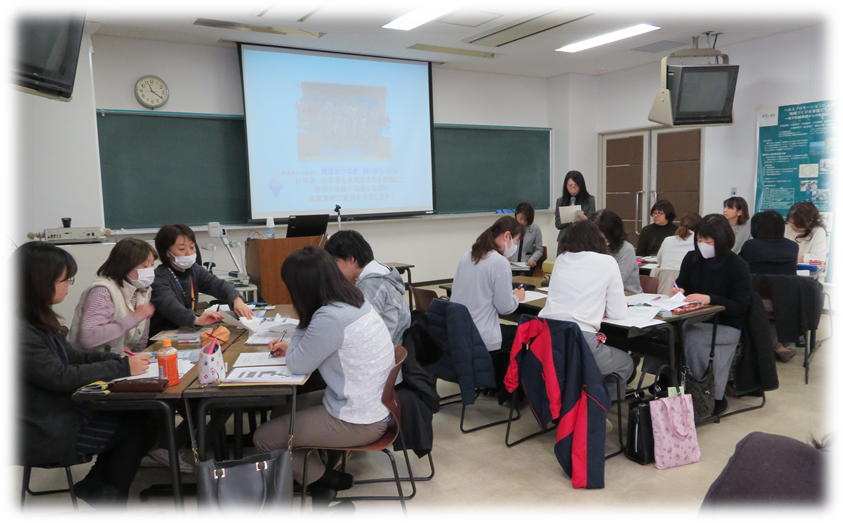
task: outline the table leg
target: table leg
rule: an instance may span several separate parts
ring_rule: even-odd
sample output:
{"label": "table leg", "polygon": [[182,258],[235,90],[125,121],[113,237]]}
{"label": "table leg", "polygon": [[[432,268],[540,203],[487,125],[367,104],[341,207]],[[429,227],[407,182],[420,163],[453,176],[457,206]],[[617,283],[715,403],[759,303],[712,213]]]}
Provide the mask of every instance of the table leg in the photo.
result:
{"label": "table leg", "polygon": [[406,287],[409,292],[410,292],[409,297],[409,307],[411,311],[412,311],[414,307],[413,302],[413,295],[411,289],[410,291],[410,287],[412,287],[412,281],[411,272],[410,268],[407,268],[407,283]]}

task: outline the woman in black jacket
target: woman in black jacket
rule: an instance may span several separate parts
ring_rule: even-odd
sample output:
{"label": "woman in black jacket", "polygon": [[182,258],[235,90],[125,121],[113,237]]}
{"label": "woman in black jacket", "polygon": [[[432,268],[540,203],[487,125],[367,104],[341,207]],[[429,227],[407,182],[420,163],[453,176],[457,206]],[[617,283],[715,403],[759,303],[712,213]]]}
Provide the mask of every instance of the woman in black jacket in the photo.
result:
{"label": "woman in black jacket", "polygon": [[29,466],[52,465],[66,465],[90,461],[94,454],[98,459],[86,477],[75,485],[76,496],[95,506],[125,505],[130,487],[141,459],[154,442],[154,424],[148,423],[147,417],[130,414],[90,411],[72,401],[71,396],[78,388],[95,381],[106,381],[144,373],[149,366],[148,355],[123,356],[105,352],[77,351],[66,341],[53,306],[64,301],[77,270],[76,262],[69,253],[47,242],[30,242],[21,246],[15,253],[20,279],[19,290],[23,311],[18,328],[21,351],[19,357],[19,404],[18,416],[19,456],[21,463]]}
{"label": "woman in black jacket", "polygon": [[[565,207],[575,205],[579,205],[582,213],[579,217],[580,220],[592,219],[596,212],[595,196],[590,195],[586,187],[585,181],[581,172],[573,170],[566,174],[563,184],[563,195],[556,200],[555,209],[555,225],[559,232],[557,238],[557,243],[564,237],[571,223],[562,223],[559,214],[559,207]],[[557,254],[561,254],[561,251],[557,250]]]}
{"label": "woman in black jacket", "polygon": [[[687,254],[683,260],[676,283],[688,302],[725,306],[725,310],[719,314],[713,371],[715,380],[715,415],[727,411],[728,403],[724,396],[728,375],[749,305],[752,291],[748,264],[730,249],[734,247],[735,236],[728,220],[720,214],[709,214],[703,218],[695,233],[695,250]],[[708,365],[713,329],[713,323],[704,322],[688,326],[685,331],[685,355],[687,364],[694,377],[701,379]]]}

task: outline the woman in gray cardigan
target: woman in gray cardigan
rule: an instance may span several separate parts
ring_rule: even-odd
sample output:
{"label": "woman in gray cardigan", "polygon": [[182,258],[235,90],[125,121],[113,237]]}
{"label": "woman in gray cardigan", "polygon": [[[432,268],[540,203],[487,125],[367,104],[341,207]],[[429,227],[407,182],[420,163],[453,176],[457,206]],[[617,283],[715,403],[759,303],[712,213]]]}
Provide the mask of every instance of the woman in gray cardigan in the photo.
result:
{"label": "woman in gray cardigan", "polygon": [[624,291],[639,294],[643,292],[641,287],[639,275],[639,268],[634,248],[626,239],[627,235],[623,227],[623,222],[619,215],[609,209],[603,209],[592,218],[600,230],[601,234],[607,242],[609,254],[617,261],[624,287]]}
{"label": "woman in gray cardigan", "polygon": [[531,273],[538,263],[543,254],[543,249],[542,232],[538,225],[534,224],[535,211],[529,203],[523,202],[516,207],[515,216],[516,220],[524,227],[524,232],[518,244],[518,251],[508,259],[512,262],[525,262],[531,267]]}
{"label": "woman in gray cardigan", "polygon": [[[557,244],[565,236],[570,223],[560,223],[559,207],[563,207],[573,205],[580,205],[583,214],[579,217],[582,220],[591,219],[596,213],[595,197],[588,193],[583,176],[579,171],[573,170],[567,173],[563,185],[563,195],[556,200],[555,211],[555,226],[560,231],[557,237]],[[560,254],[558,247],[556,255]]]}

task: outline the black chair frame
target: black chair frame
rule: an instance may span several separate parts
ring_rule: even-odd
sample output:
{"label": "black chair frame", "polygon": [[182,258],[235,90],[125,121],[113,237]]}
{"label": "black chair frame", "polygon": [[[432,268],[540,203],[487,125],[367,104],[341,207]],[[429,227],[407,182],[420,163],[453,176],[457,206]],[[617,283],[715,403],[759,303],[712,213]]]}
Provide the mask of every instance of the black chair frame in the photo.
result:
{"label": "black chair frame", "polygon": [[[21,511],[24,508],[26,495],[28,493],[33,496],[48,495],[69,492],[71,496],[74,511],[78,510],[77,498],[75,492],[72,474],[70,469],[70,465],[64,466],[45,466],[41,467],[23,466],[23,472],[21,494]],[[68,489],[59,489],[43,491],[31,491],[30,486],[31,472],[33,468],[53,469],[61,467],[65,469],[68,485]]]}
{"label": "black chair frame", "polygon": [[[516,404],[513,405],[516,411],[516,417],[511,420],[509,419],[505,419],[489,423],[468,429],[464,428],[466,405],[463,403],[460,420],[460,429],[462,433],[467,434],[487,428],[499,425],[520,419],[520,410]],[[440,408],[446,406],[461,403],[461,400],[445,401],[462,396],[459,393],[440,398]],[[475,400],[479,398],[480,394],[480,390],[478,388],[475,392]]]}

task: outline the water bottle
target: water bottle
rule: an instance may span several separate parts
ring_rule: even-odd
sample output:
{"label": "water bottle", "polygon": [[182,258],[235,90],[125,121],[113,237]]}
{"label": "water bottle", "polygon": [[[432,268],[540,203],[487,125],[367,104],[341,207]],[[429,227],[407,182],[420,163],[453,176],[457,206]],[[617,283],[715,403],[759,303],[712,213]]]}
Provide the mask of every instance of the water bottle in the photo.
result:
{"label": "water bottle", "polygon": [[266,227],[267,235],[269,239],[274,239],[275,237],[274,218],[270,217],[268,217],[266,221]]}

